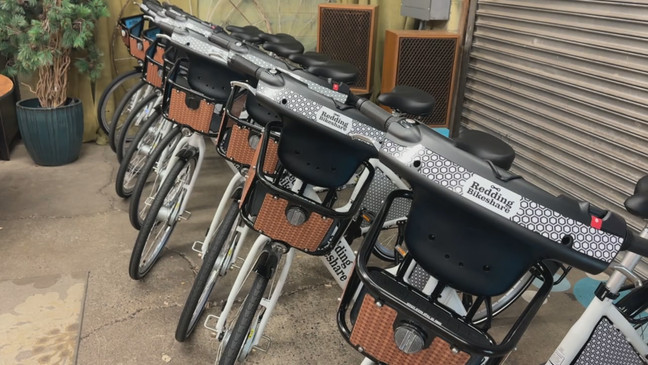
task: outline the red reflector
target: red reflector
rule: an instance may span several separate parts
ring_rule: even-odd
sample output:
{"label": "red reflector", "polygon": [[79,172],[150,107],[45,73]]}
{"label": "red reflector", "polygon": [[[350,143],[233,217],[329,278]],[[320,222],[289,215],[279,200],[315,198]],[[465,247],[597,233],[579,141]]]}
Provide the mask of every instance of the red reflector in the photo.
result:
{"label": "red reflector", "polygon": [[600,230],[602,226],[602,219],[594,216],[592,216],[591,219],[591,227],[595,228]]}
{"label": "red reflector", "polygon": [[335,84],[337,83],[333,84],[333,89],[334,91],[338,91],[339,89],[339,84]]}

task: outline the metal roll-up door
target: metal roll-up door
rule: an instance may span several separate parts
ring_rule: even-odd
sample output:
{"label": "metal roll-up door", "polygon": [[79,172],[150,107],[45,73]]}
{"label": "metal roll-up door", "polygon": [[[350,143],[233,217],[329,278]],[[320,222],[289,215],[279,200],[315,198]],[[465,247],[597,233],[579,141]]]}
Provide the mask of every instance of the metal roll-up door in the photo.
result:
{"label": "metal roll-up door", "polygon": [[495,0],[479,0],[471,6],[464,70],[456,116],[462,127],[493,132],[511,144],[517,154],[514,170],[533,183],[555,194],[564,193],[615,211],[625,216],[635,229],[642,227],[644,223],[628,214],[623,207],[623,201],[631,194],[636,180],[648,172],[648,4],[645,0],[609,1],[584,0],[579,1]]}

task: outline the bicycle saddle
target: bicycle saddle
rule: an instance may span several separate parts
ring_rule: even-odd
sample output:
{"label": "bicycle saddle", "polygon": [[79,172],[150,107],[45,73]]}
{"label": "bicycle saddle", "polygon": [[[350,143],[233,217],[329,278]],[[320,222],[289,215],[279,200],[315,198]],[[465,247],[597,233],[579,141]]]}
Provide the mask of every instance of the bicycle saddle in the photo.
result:
{"label": "bicycle saddle", "polygon": [[495,165],[505,170],[509,170],[515,158],[515,153],[512,147],[500,139],[488,133],[476,130],[465,130],[459,137],[455,139],[455,146],[465,151],[486,161],[490,161]]}
{"label": "bicycle saddle", "polygon": [[291,41],[284,41],[276,43],[272,42],[267,42],[263,44],[263,48],[268,51],[272,52],[280,56],[285,58],[292,54],[298,54],[303,52],[304,48],[302,44],[296,40]]}
{"label": "bicycle saddle", "polygon": [[279,121],[281,120],[278,114],[266,108],[260,104],[254,95],[248,92],[246,100],[246,109],[247,111],[254,121],[263,126],[270,122],[275,121]]}
{"label": "bicycle saddle", "polygon": [[240,40],[252,43],[258,43],[262,42],[260,36],[263,32],[258,28],[253,26],[249,26],[241,27],[229,25],[225,28],[231,32],[231,36]]}
{"label": "bicycle saddle", "polygon": [[397,85],[391,92],[382,94],[377,99],[379,103],[402,112],[419,116],[424,116],[429,114],[433,109],[435,105],[435,100],[433,96],[424,91],[417,88],[403,85]]}
{"label": "bicycle saddle", "polygon": [[297,41],[292,35],[284,33],[270,34],[272,33],[264,33],[262,32],[259,36],[261,39],[267,42],[278,43],[292,41]]}
{"label": "bicycle saddle", "polygon": [[648,219],[648,174],[638,181],[635,187],[634,194],[627,199],[624,203],[627,210],[632,214],[643,219]]}
{"label": "bicycle saddle", "polygon": [[315,75],[322,77],[329,78],[338,82],[342,82],[350,84],[356,80],[359,72],[358,68],[350,63],[342,61],[332,60],[325,63],[308,67],[307,71]]}
{"label": "bicycle saddle", "polygon": [[645,195],[648,194],[648,175],[642,177],[637,183],[635,187],[634,194],[640,194],[640,193]]}
{"label": "bicycle saddle", "polygon": [[325,64],[331,60],[330,56],[321,53],[313,52],[308,52],[302,53],[297,53],[289,55],[288,58],[292,61],[304,67],[308,67]]}

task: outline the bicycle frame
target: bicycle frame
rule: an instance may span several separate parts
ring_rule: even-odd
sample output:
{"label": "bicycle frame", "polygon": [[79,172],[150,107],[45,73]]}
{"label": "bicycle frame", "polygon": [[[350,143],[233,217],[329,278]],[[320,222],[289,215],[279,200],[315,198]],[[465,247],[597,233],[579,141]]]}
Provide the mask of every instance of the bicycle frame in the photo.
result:
{"label": "bicycle frame", "polygon": [[[607,296],[595,296],[582,315],[570,329],[545,365],[561,365],[570,364],[577,358],[588,343],[595,329],[602,318],[607,318],[617,330],[621,333],[636,352],[645,360],[648,355],[648,347],[639,334],[624,315],[620,313],[614,303],[614,299]],[[638,254],[627,252],[620,264],[614,265],[615,271],[608,280],[605,286],[607,290],[613,297],[618,293],[626,278],[630,279],[640,286],[641,282],[632,272],[641,258]],[[639,234],[643,238],[648,238],[648,226]]]}
{"label": "bicycle frame", "polygon": [[[235,190],[243,185],[245,181],[245,178],[237,169],[235,174],[231,179],[221,199],[211,222],[203,243],[199,249],[194,248],[194,250],[200,253],[203,258],[207,254],[208,247],[220,223],[228,201],[230,201]],[[250,228],[246,226],[240,230],[241,236],[238,242],[244,242]],[[238,244],[232,256],[233,258],[238,257],[238,253],[242,245]],[[228,164],[232,165],[228,160]]]}

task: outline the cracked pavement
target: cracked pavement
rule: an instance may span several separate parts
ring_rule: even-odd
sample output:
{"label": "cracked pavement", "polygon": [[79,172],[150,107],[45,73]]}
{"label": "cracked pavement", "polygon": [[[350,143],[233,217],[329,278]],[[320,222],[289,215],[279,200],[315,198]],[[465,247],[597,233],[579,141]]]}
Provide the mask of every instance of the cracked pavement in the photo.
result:
{"label": "cracked pavement", "polygon": [[[0,268],[0,280],[76,272],[88,272],[87,293],[78,351],[78,364],[213,364],[219,345],[213,333],[201,326],[197,327],[191,339],[184,343],[175,342],[174,334],[179,316],[201,262],[200,257],[190,247],[194,241],[203,239],[219,200],[232,174],[230,170],[214,151],[209,151],[187,209],[193,213],[189,220],[179,222],[161,259],[147,277],[140,281],[131,280],[128,275],[128,263],[137,232],[128,221],[128,201],[120,199],[114,192],[114,179],[118,166],[115,155],[109,147],[85,143],[78,161],[61,167],[43,167],[33,164],[21,143],[13,148],[10,161],[0,161],[0,246],[3,253]],[[345,342],[338,332],[335,317],[340,289],[318,258],[298,253],[296,257],[282,296],[266,331],[271,340],[270,352],[255,351],[248,357],[248,363],[283,364],[328,363],[333,364],[359,363],[362,357]],[[219,280],[206,313],[218,315],[227,295],[227,290],[235,278],[236,271]]]}

